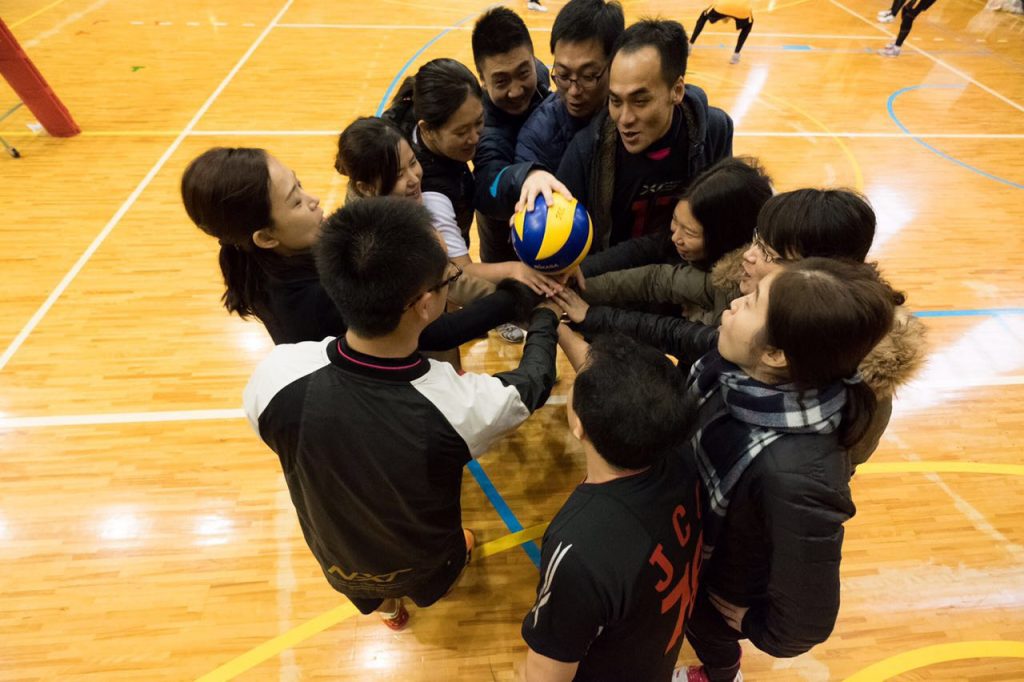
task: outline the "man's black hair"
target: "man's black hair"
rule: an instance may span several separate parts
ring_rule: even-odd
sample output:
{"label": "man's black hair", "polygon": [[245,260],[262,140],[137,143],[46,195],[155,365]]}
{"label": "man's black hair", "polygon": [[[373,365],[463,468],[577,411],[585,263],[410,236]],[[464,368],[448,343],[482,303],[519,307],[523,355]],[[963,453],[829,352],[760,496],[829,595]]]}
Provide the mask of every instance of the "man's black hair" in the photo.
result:
{"label": "man's black hair", "polygon": [[434,233],[430,213],[421,205],[407,198],[373,197],[350,202],[327,218],[315,249],[316,263],[322,285],[339,310],[348,327],[361,336],[371,338],[383,336],[395,330],[407,306],[423,293],[442,280],[448,260]]}
{"label": "man's black hair", "polygon": [[533,43],[527,27],[522,18],[509,8],[498,6],[487,10],[477,21],[474,27],[471,39],[473,56],[477,71],[483,73],[483,59],[509,52],[521,46],[526,46],[533,54]]}
{"label": "man's black hair", "polygon": [[671,88],[680,78],[685,76],[688,52],[688,39],[684,28],[679,22],[659,19],[643,19],[630,26],[621,34],[612,50],[612,60],[621,52],[629,54],[649,46],[655,48],[660,57],[662,77],[667,86]]}
{"label": "man's black hair", "polygon": [[557,42],[562,41],[574,43],[596,40],[602,45],[605,57],[610,58],[615,42],[625,29],[623,7],[615,0],[608,2],[604,0],[570,0],[559,12],[553,25],[550,42],[550,49],[553,54]]}
{"label": "man's black hair", "polygon": [[650,466],[682,443],[690,430],[685,382],[682,374],[660,351],[620,334],[600,336],[591,344],[586,363],[575,378],[572,405],[587,437],[604,460],[617,469],[632,470]]}

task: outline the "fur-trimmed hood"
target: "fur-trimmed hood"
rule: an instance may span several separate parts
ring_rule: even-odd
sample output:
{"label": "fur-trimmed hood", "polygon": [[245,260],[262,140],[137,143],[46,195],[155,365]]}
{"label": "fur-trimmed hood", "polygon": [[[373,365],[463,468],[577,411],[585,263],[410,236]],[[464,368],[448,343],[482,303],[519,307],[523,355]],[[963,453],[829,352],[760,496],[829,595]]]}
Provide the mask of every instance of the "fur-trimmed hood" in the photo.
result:
{"label": "fur-trimmed hood", "polygon": [[737,289],[744,272],[742,267],[743,255],[750,245],[748,244],[727,253],[718,260],[712,268],[711,275],[711,283],[714,288],[726,290]]}
{"label": "fur-trimmed hood", "polygon": [[900,386],[906,384],[923,365],[927,355],[927,341],[925,324],[903,305],[896,308],[893,327],[889,334],[865,357],[859,368],[864,381],[875,393],[878,398],[890,398]]}

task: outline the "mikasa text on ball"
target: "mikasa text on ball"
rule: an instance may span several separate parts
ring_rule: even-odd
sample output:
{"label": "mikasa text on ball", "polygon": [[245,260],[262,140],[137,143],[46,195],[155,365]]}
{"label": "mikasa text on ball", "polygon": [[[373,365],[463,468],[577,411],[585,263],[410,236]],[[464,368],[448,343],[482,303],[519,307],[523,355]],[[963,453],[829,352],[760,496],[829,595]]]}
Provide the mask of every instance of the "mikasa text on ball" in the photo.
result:
{"label": "mikasa text on ball", "polygon": [[522,262],[538,271],[548,274],[558,274],[577,266],[589,252],[593,236],[592,224],[586,209],[574,199],[569,200],[554,192],[552,205],[548,206],[542,196],[537,197],[533,211],[521,211],[515,215],[512,236],[513,247]]}

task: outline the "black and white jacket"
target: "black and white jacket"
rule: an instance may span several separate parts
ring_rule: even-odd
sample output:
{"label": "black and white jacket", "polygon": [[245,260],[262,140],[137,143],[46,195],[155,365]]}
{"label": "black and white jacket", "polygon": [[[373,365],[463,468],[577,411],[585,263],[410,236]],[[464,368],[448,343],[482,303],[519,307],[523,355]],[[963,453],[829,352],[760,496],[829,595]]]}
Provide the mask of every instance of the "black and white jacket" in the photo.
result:
{"label": "black and white jacket", "polygon": [[353,351],[342,338],[278,346],[257,368],[244,392],[244,411],[262,439],[278,454],[305,538],[332,587],[351,597],[384,598],[407,594],[455,552],[465,552],[461,524],[460,490],[463,465],[485,452],[496,439],[519,425],[546,400],[554,381],[558,319],[550,310],[534,311],[522,360],[517,369],[496,375],[457,374],[450,364],[426,359],[417,353],[402,359],[375,358]]}

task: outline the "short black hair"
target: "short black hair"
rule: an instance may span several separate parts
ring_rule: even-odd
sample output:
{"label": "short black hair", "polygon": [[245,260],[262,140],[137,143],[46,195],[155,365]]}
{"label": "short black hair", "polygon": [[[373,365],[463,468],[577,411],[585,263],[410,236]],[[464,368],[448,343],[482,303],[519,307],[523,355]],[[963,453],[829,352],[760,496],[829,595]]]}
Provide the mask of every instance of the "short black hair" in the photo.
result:
{"label": "short black hair", "polygon": [[620,334],[598,336],[590,347],[586,363],[575,379],[572,405],[588,438],[602,458],[617,469],[639,469],[651,465],[682,443],[690,430],[687,394],[683,375],[660,351]]}
{"label": "short black hair", "polygon": [[471,38],[473,58],[478,72],[483,72],[483,62],[485,58],[509,52],[521,46],[527,46],[532,54],[533,44],[529,31],[521,17],[509,8],[498,6],[490,9],[480,16],[474,27]]}
{"label": "short black hair", "polygon": [[417,296],[442,279],[448,259],[434,233],[430,213],[421,205],[407,198],[372,197],[351,202],[332,214],[325,223],[319,240],[314,250],[321,283],[341,313],[349,328],[367,338],[384,336],[396,329],[407,306]]}
{"label": "short black hair", "polygon": [[850,259],[863,262],[872,244],[876,228],[876,215],[865,197],[857,192],[847,189],[825,189],[805,188],[775,195],[764,204],[758,216],[757,235],[785,259],[795,255],[802,258],[815,257]]}
{"label": "short black hair", "polygon": [[688,38],[685,30],[680,23],[672,20],[654,19],[642,19],[627,28],[619,37],[612,50],[612,61],[619,52],[632,53],[649,46],[655,48],[659,54],[663,79],[670,89],[678,79],[685,76],[688,52]]}
{"label": "short black hair", "polygon": [[610,57],[615,42],[625,29],[624,15],[622,7],[616,0],[570,0],[559,12],[553,25],[550,42],[550,49],[553,54],[557,41],[564,41],[574,43],[596,39],[602,46],[606,57]]}

